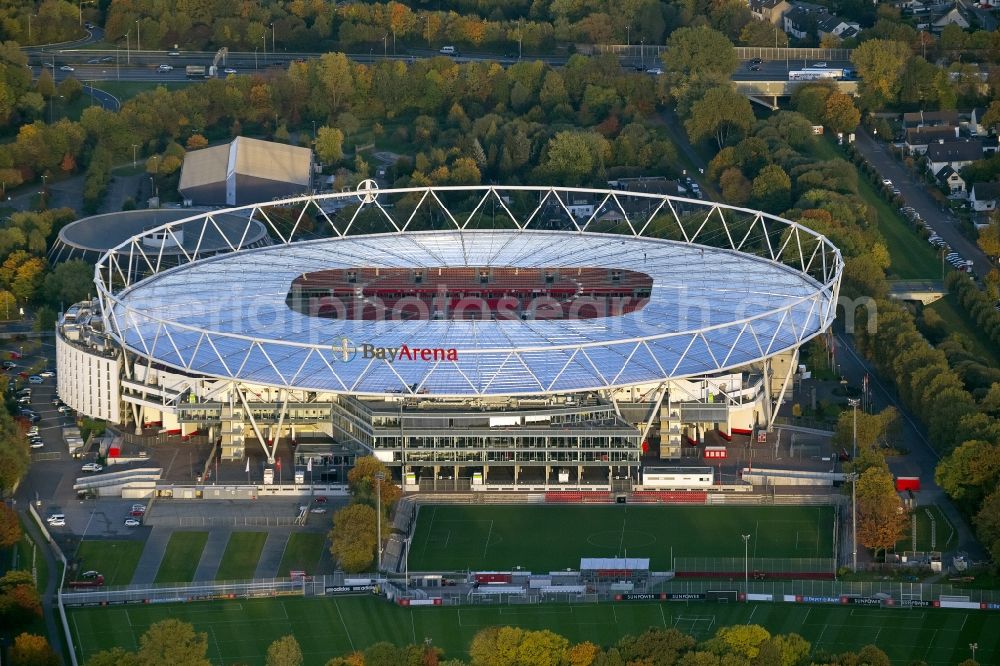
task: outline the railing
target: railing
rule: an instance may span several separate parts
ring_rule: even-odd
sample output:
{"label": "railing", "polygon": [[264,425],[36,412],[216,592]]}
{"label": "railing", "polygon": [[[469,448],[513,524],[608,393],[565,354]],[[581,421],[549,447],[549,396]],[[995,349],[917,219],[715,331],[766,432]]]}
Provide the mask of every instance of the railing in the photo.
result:
{"label": "railing", "polygon": [[299,594],[304,595],[323,594],[326,586],[343,585],[343,578],[339,575],[325,576],[308,576],[304,578],[277,578],[234,581],[220,581],[200,583],[177,583],[142,586],[126,586],[79,590],[66,590],[62,592],[62,604],[71,607],[98,604],[139,603],[161,603],[232,598],[237,597],[260,597]]}

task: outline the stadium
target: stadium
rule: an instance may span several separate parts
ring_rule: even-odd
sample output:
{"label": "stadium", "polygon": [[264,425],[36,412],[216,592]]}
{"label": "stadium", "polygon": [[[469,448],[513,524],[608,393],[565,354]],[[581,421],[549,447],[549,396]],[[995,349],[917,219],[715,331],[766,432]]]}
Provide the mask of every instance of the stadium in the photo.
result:
{"label": "stadium", "polygon": [[[222,460],[241,461],[252,455],[273,464],[279,443],[294,442],[296,466],[330,465],[336,448],[377,455],[407,490],[436,488],[443,479],[456,489],[583,486],[608,489],[616,482],[642,484],[642,465],[680,458],[682,448],[713,434],[726,440],[768,429],[790,385],[802,344],[827,330],[835,317],[843,260],[829,240],[799,224],[757,211],[667,195],[610,190],[527,186],[434,187],[380,190],[368,180],[355,191],[300,197],[190,215],[135,234],[112,247],[95,263],[96,300],[69,308],[58,325],[59,393],[73,409],[141,430],[151,427],[185,436],[199,432],[219,444]],[[202,238],[214,238],[210,253],[201,247]]]}

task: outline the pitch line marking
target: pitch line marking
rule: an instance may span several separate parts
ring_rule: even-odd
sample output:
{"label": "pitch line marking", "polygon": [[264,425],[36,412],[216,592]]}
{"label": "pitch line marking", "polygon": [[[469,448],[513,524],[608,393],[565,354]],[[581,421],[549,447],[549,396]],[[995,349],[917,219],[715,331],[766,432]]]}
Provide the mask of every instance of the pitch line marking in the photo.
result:
{"label": "pitch line marking", "polygon": [[484,547],[483,552],[483,557],[485,560],[487,553],[488,549],[493,527],[494,527],[494,521],[490,519],[490,526]]}
{"label": "pitch line marking", "polygon": [[338,615],[344,628],[350,644],[352,652],[356,649],[354,645],[348,628],[345,621],[338,602],[334,599],[335,606],[338,612]]}
{"label": "pitch line marking", "polygon": [[966,625],[969,615],[965,614],[961,628],[958,630],[959,632],[963,631]]}
{"label": "pitch line marking", "polygon": [[665,617],[662,604],[659,604],[658,607],[661,615],[661,619],[664,627],[665,629],[667,627],[667,623]]}
{"label": "pitch line marking", "polygon": [[414,614],[411,609],[410,615],[411,617],[411,628],[413,637],[413,641],[415,645],[417,642],[415,627]]}
{"label": "pitch line marking", "polygon": [[748,625],[752,624],[751,623],[752,618],[759,605],[755,604],[749,617],[746,623]]}
{"label": "pitch line marking", "polygon": [[811,605],[807,610],[807,612],[805,616],[802,621],[802,624],[805,625],[811,612]]}

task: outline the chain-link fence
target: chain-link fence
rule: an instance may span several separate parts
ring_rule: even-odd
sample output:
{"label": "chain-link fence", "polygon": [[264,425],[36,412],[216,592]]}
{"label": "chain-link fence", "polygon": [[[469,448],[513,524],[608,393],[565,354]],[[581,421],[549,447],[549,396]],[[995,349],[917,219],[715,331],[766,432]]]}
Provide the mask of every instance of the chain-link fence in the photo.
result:
{"label": "chain-link fence", "polygon": [[837,570],[834,558],[768,558],[752,557],[748,558],[738,557],[674,557],[674,569],[678,577],[696,575],[717,576],[742,575],[746,572],[751,579],[776,574],[803,574],[833,576]]}
{"label": "chain-link fence", "polygon": [[[806,598],[838,598],[844,596],[876,597],[880,595],[899,600],[918,600],[931,601],[943,598],[966,599],[973,602],[1000,603],[1000,590],[964,589],[945,584],[880,581],[858,582],[823,580],[765,581],[754,580],[751,574],[749,582],[740,578],[733,582],[727,581],[727,585],[745,593],[773,595],[774,600],[795,596]],[[692,594],[720,589],[720,582],[708,580],[675,580],[659,583],[654,588],[657,592]]]}
{"label": "chain-link fence", "polygon": [[292,595],[310,596],[326,594],[328,590],[339,592],[364,591],[365,586],[347,585],[341,575],[317,576],[194,583],[180,583],[138,586],[109,587],[80,590],[64,590],[61,595],[62,604],[66,606],[93,606],[128,603],[160,603]]}

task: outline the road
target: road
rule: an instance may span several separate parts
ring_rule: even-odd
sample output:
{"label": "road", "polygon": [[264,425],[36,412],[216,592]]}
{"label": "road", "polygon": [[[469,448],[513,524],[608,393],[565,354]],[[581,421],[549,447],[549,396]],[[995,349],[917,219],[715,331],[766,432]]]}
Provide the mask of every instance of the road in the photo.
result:
{"label": "road", "polygon": [[856,147],[883,179],[888,179],[898,186],[907,205],[913,207],[931,226],[951,248],[967,259],[974,261],[974,271],[979,276],[985,276],[994,265],[975,243],[963,236],[958,228],[959,222],[950,211],[943,211],[937,202],[927,193],[925,182],[915,180],[899,161],[890,154],[885,144],[877,142],[864,128],[858,128],[856,135]]}
{"label": "road", "polygon": [[934,477],[934,472],[940,456],[931,446],[925,436],[923,428],[910,412],[898,401],[894,393],[881,383],[873,368],[856,352],[850,338],[842,334],[836,334],[836,361],[840,374],[848,379],[851,385],[861,386],[864,375],[868,374],[871,383],[872,411],[877,412],[889,406],[894,406],[900,415],[900,433],[908,452],[905,456],[890,457],[887,462],[894,476],[916,476],[920,478],[921,487],[917,500],[920,505],[937,504],[956,530],[958,537],[958,550],[967,552],[974,562],[990,559],[976,539],[966,520],[936,483]]}
{"label": "road", "polygon": [[[164,51],[151,51],[50,48],[29,51],[29,62],[36,76],[44,66],[54,70],[57,80],[73,75],[82,81],[115,80],[177,81],[186,80],[184,67],[188,65],[210,65],[214,60],[215,52],[182,52],[175,57]],[[318,59],[321,54],[296,52],[292,53],[231,52],[221,62],[220,68],[231,67],[242,73],[253,71],[264,71],[272,67],[286,67],[291,61]],[[789,71],[816,66],[816,61],[785,59],[760,63],[757,70],[751,70],[751,61],[742,61],[734,76],[733,80],[787,81]],[[355,62],[370,63],[382,60],[402,60],[409,61],[442,56],[432,49],[409,49],[406,54],[349,53],[348,57]],[[481,53],[464,55],[454,58],[458,62],[483,61],[499,61],[507,66],[518,62],[517,55]],[[630,70],[660,67],[662,62],[654,56],[642,59],[622,59],[622,68]],[[553,66],[566,65],[567,57],[525,56],[525,60],[541,60]],[[849,61],[832,61],[827,61],[828,69],[854,67]],[[157,72],[159,65],[171,65],[173,71]],[[73,67],[73,72],[61,71],[64,66]]]}

